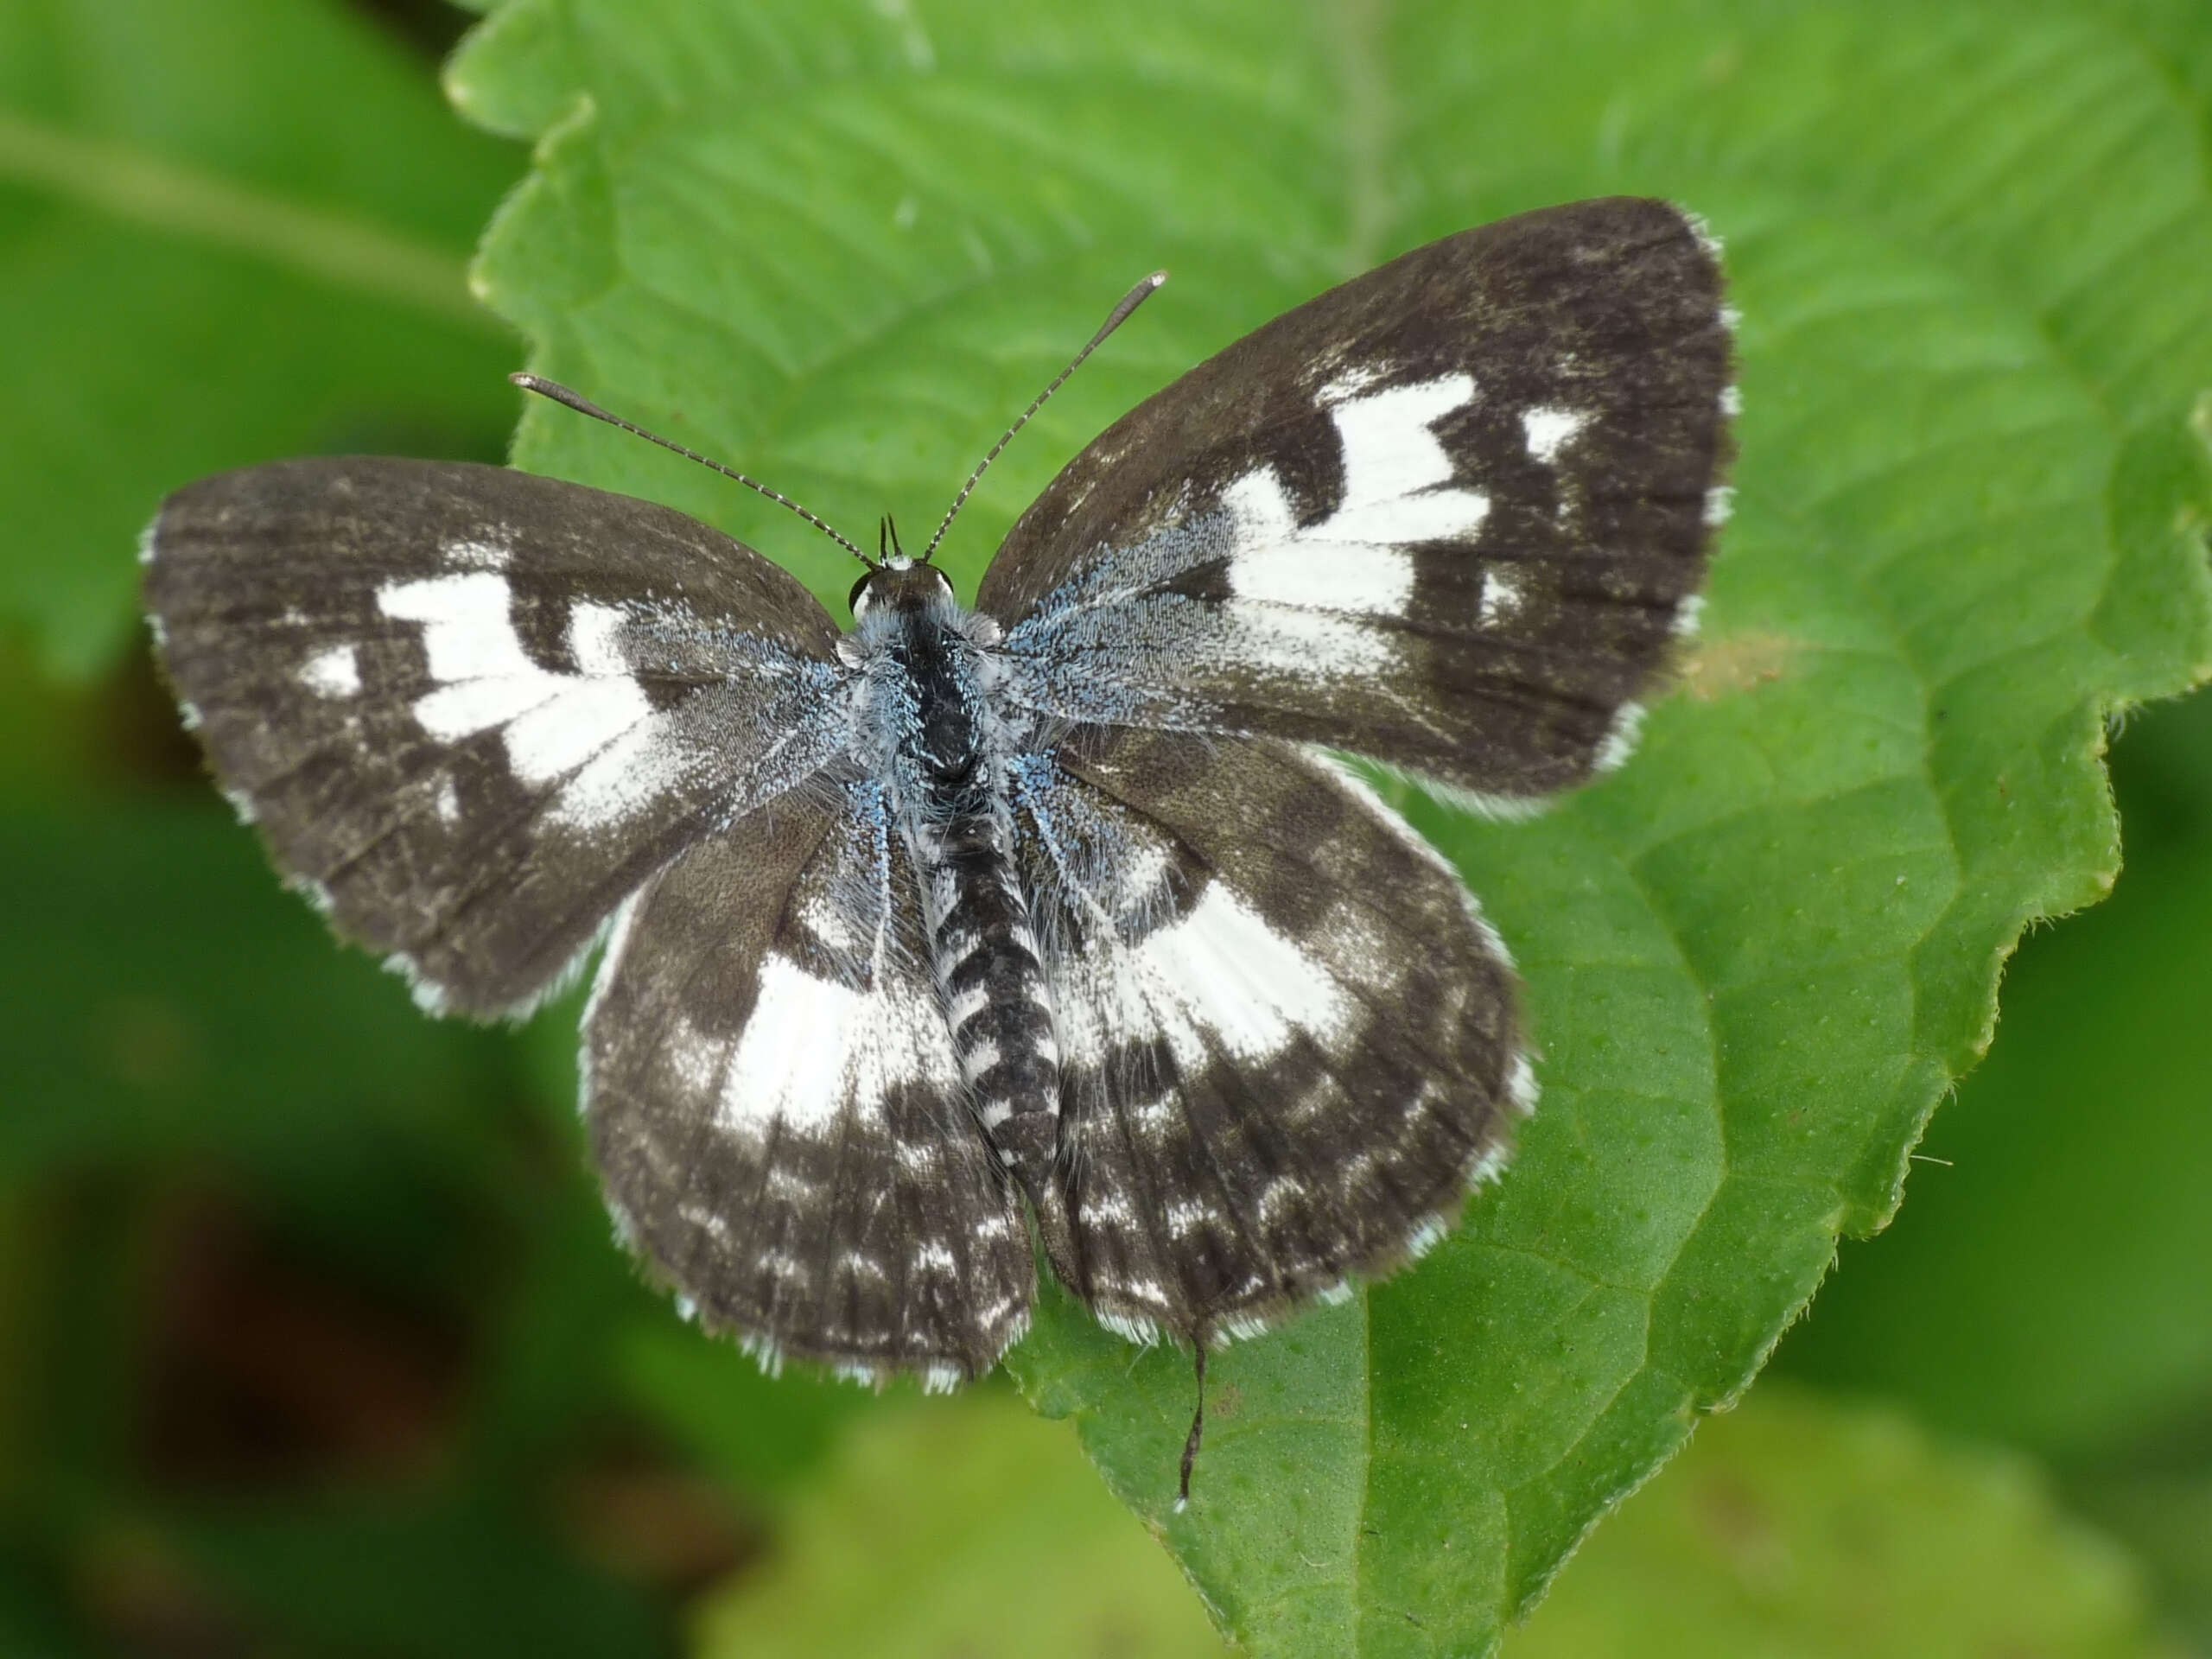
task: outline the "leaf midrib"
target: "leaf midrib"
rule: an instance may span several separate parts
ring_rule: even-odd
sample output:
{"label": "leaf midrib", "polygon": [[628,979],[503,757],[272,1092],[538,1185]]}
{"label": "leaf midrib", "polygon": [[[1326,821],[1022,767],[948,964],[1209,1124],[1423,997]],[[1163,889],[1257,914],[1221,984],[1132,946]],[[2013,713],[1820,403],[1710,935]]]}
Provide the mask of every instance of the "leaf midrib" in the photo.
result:
{"label": "leaf midrib", "polygon": [[1391,0],[1337,0],[1343,97],[1342,113],[1345,165],[1346,275],[1356,274],[1378,264],[1388,226],[1389,208],[1383,187],[1384,156],[1390,137],[1389,99],[1377,43],[1386,22]]}
{"label": "leaf midrib", "polygon": [[237,252],[305,277],[505,339],[508,331],[469,293],[463,256],[383,226],[243,186],[210,172],[177,163],[137,147],[92,141],[13,112],[0,111],[0,179],[27,187],[101,215]]}

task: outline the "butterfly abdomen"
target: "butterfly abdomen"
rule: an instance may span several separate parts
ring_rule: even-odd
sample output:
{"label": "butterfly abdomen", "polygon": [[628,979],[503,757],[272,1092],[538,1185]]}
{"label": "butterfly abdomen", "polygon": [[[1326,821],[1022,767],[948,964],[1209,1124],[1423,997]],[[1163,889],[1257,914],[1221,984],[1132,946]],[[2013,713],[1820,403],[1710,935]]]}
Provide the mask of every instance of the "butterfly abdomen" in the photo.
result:
{"label": "butterfly abdomen", "polygon": [[957,817],[928,837],[937,845],[925,850],[931,889],[931,958],[958,1060],[979,1119],[1018,1173],[1041,1173],[1054,1153],[1058,1085],[1058,1052],[1050,1001],[1024,896],[1007,853],[1006,832],[995,815]]}

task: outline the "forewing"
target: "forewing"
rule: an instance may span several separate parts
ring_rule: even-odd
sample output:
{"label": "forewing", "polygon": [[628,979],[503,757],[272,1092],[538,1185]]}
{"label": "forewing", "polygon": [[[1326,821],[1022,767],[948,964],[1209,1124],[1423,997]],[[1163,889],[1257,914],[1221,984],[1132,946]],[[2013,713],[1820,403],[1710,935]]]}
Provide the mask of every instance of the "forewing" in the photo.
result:
{"label": "forewing", "polygon": [[926,963],[914,874],[875,785],[857,783],[828,802],[815,790],[782,801],[690,851],[651,885],[618,925],[586,1019],[587,1106],[594,1144],[612,1202],[633,1242],[715,1327],[732,1329],[771,1361],[789,1355],[871,1376],[912,1370],[942,1386],[985,1371],[1027,1324],[1034,1272],[1027,1231],[1014,1194],[975,1121]]}
{"label": "forewing", "polygon": [[746,548],[677,513],[643,502],[493,467],[347,458],[297,461],[234,472],[191,486],[168,500],[146,539],[146,595],[162,661],[218,777],[242,814],[259,823],[278,862],[349,937],[394,957],[428,1007],[484,1014],[524,1007],[575,962],[621,899],[696,836],[817,771],[842,745],[846,727],[830,619],[795,581]]}
{"label": "forewing", "polygon": [[1064,1077],[1061,1181],[1045,1230],[1072,1290],[1116,1329],[1200,1339],[1255,1328],[1300,1301],[1415,1255],[1456,1218],[1469,1188],[1503,1165],[1514,1119],[1534,1102],[1509,959],[1452,869],[1370,793],[1319,757],[1281,743],[1128,731],[1024,767],[1017,795],[1023,850],[1055,1001]]}
{"label": "forewing", "polygon": [[1241,340],[1138,408],[1082,452],[1017,524],[982,583],[979,603],[1007,626],[1007,696],[1049,715],[1196,731],[1263,734],[1355,751],[1497,802],[1528,801],[1579,782],[1625,754],[1643,691],[1694,611],[1710,526],[1723,512],[1732,347],[1714,245],[1694,220],[1664,202],[1614,198],[1535,212],[1443,239],[1345,284]]}

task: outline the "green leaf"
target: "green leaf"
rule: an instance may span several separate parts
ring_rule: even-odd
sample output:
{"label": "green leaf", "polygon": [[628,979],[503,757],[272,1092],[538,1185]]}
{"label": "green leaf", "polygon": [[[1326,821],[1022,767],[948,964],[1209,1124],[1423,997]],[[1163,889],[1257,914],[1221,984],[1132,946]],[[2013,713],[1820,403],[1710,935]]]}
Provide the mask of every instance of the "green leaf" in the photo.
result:
{"label": "green leaf", "polygon": [[2069,1494],[2076,1507],[2130,1545],[2157,1580],[2165,1611],[2202,1652],[2212,1648],[2212,1448],[2199,1444],[2193,1458],[2072,1483]]}
{"label": "green leaf", "polygon": [[[1012,1367],[1040,1409],[1074,1417],[1113,1489],[1160,1532],[1230,1632],[1264,1653],[1483,1651],[1541,1590],[1587,1528],[1745,1384],[1827,1268],[1840,1234],[1875,1230],[1895,1207],[1906,1154],[1936,1101],[1990,1041],[1998,969],[2026,923],[2095,899],[2117,869],[2116,830],[2100,760],[2109,708],[2182,690],[2212,664],[2202,531],[2212,496],[2190,410],[2212,378],[2203,27],[2177,5],[1923,5],[1320,3],[1306,10],[1134,0],[1107,18],[1076,6],[510,0],[460,52],[448,81],[478,120],[538,140],[534,173],[495,222],[477,267],[483,292],[531,339],[537,366],[857,526],[892,505],[923,520],[1135,274],[1165,264],[1179,279],[1051,404],[986,481],[948,547],[950,568],[970,582],[1011,518],[1081,443],[1141,394],[1325,283],[1428,238],[1541,202],[1618,190],[1668,194],[1706,212],[1730,241],[1746,397],[1738,511],[1714,575],[1707,639],[1627,771],[1533,824],[1484,826],[1421,803],[1415,818],[1465,868],[1525,969],[1547,1095],[1512,1174],[1419,1270],[1219,1357],[1211,1433],[1190,1512],[1169,1512],[1191,1394],[1186,1357],[1130,1351],[1052,1294]],[[527,416],[517,453],[529,466],[671,502],[756,542],[840,605],[850,563],[768,504],[555,409]]]}
{"label": "green leaf", "polygon": [[1970,1433],[2012,1440],[2071,1466],[2109,1457],[2212,1397],[2212,1206],[2204,1202],[2203,1173],[2212,1166],[2212,1112],[2206,1111],[2212,1009],[2212,699],[2199,697],[2132,721],[2113,766],[2127,831],[2128,863],[2112,900],[2075,923],[2029,940],[2006,976],[2006,1020],[1991,1057],[1937,1118],[1912,1181],[1913,1200],[1880,1240],[1845,1251],[1845,1272],[1781,1354],[1794,1372],[1832,1385],[1897,1395],[1929,1421]]}
{"label": "green leaf", "polygon": [[280,888],[253,836],[214,806],[138,805],[130,808],[0,813],[0,867],[30,876],[10,893],[9,928],[0,933],[0,1050],[9,1056],[7,1109],[0,1115],[0,1181],[99,1160],[145,1164],[166,1156],[213,1157],[279,1176],[271,1187],[340,1209],[365,1189],[359,1160],[391,1158],[401,1143],[455,1183],[492,1161],[493,1122],[468,1105],[501,1090],[507,1057],[492,1033],[422,1020],[402,984],[358,952],[340,950],[304,901]]}
{"label": "green leaf", "polygon": [[2101,1659],[2154,1653],[2138,1574],[2107,1540],[2056,1512],[2040,1477],[2019,1458],[1942,1444],[1896,1413],[1834,1404],[1815,1395],[1764,1386],[1737,1410],[1703,1427],[1683,1455],[1592,1539],[1528,1625],[1505,1640],[1508,1659],[1786,1654],[1806,1659],[1969,1659],[2008,1653]]}
{"label": "green leaf", "polygon": [[652,1416],[706,1468],[740,1491],[754,1497],[786,1492],[815,1471],[833,1446],[839,1427],[864,1414],[891,1408],[849,1385],[798,1373],[773,1379],[733,1345],[664,1318],[632,1321],[617,1336],[613,1361],[615,1373],[627,1402]]}
{"label": "green leaf", "polygon": [[93,1652],[92,1646],[73,1630],[66,1611],[51,1586],[41,1582],[26,1563],[15,1560],[0,1560],[0,1644],[5,1650],[52,1656],[54,1659],[79,1659]]}
{"label": "green leaf", "polygon": [[410,1659],[465,1659],[491,1652],[525,1652],[555,1658],[654,1654],[662,1645],[658,1611],[639,1588],[581,1567],[526,1521],[476,1497],[422,1497],[350,1492],[335,1498],[178,1506],[161,1517],[171,1529],[178,1552],[231,1599],[252,1610],[255,1623],[310,1651],[390,1654]]}
{"label": "green leaf", "polygon": [[459,128],[392,37],[337,0],[5,0],[0,23],[0,314],[36,321],[10,332],[8,398],[0,409],[0,496],[8,501],[9,556],[0,563],[0,615],[29,623],[51,663],[73,674],[92,671],[133,639],[136,541],[164,493],[210,471],[305,451],[384,449],[495,457],[513,404],[502,378],[515,349],[467,294],[462,266],[470,241],[518,166],[512,149]]}
{"label": "green leaf", "polygon": [[1001,1391],[988,1387],[956,1402],[910,1402],[872,1414],[847,1434],[821,1480],[809,1485],[791,1509],[774,1556],[709,1597],[697,1617],[696,1650],[709,1659],[812,1659],[849,1655],[874,1659],[923,1659],[954,1654],[981,1659],[1035,1654],[1142,1654],[1152,1659],[1220,1655],[1222,1647],[1169,1563],[1096,1483],[1068,1429],[1037,1420]]}

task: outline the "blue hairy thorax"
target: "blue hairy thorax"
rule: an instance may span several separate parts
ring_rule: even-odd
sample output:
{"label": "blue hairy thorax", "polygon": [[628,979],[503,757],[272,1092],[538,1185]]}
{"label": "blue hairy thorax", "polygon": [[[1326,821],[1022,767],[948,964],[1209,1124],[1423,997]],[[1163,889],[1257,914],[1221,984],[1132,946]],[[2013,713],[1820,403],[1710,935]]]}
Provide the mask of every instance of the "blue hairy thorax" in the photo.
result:
{"label": "blue hairy thorax", "polygon": [[862,688],[855,711],[854,741],[863,766],[893,789],[896,809],[921,821],[985,813],[998,791],[988,753],[997,735],[988,696],[993,671],[982,654],[985,643],[995,643],[996,628],[958,604],[944,575],[931,564],[887,563],[868,573],[855,590],[855,629],[840,652],[861,671]]}

